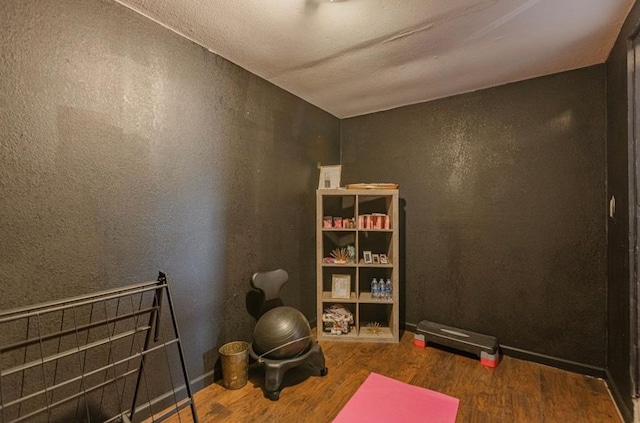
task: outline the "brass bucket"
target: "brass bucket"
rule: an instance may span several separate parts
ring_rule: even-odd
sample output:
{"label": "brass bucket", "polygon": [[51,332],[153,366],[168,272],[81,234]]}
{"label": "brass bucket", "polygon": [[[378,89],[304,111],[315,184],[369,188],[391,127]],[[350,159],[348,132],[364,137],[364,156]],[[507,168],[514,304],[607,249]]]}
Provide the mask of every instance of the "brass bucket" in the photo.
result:
{"label": "brass bucket", "polygon": [[219,348],[219,353],[221,358],[222,370],[222,379],[224,387],[232,390],[241,388],[246,385],[248,378],[249,343],[242,341],[234,341],[226,344]]}

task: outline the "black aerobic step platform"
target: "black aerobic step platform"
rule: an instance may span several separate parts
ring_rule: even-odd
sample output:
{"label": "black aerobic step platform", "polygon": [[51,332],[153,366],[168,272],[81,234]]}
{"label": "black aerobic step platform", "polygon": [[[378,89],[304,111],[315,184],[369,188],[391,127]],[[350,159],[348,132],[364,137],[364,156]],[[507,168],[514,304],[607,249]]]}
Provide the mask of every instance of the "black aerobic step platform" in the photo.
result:
{"label": "black aerobic step platform", "polygon": [[497,338],[492,336],[480,334],[457,328],[446,326],[438,323],[423,320],[417,326],[414,336],[414,345],[424,347],[430,342],[455,349],[478,355],[482,365],[490,367],[496,367],[499,361],[499,351]]}

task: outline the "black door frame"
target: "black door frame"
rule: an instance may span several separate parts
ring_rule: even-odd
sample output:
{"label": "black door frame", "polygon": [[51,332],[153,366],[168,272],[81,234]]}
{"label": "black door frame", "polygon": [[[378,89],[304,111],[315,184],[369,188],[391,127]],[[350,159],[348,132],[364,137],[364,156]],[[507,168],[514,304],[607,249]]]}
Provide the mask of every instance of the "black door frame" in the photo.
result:
{"label": "black door frame", "polygon": [[629,182],[628,192],[629,198],[629,256],[630,308],[631,355],[630,360],[633,392],[636,399],[640,394],[640,356],[639,352],[640,330],[640,283],[638,266],[640,262],[639,248],[640,232],[640,206],[638,202],[640,198],[640,71],[640,27],[634,33],[630,39],[628,53],[628,96],[629,156],[628,160]]}

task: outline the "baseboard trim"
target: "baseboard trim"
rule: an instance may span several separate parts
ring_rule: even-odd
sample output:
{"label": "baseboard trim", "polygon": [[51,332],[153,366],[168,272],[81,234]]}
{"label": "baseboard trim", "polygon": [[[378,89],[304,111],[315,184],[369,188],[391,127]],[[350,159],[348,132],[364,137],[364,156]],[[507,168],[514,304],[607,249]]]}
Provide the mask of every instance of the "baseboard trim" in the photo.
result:
{"label": "baseboard trim", "polygon": [[[186,384],[181,384],[173,389],[149,401],[139,405],[138,405],[135,410],[137,416],[141,413],[146,413],[146,416],[150,417],[151,407],[156,407],[155,412],[165,409],[175,404],[175,395],[186,395]],[[214,371],[212,370],[191,380],[190,385],[192,395],[206,386],[213,383]]]}
{"label": "baseboard trim", "polygon": [[618,409],[619,412],[624,422],[629,423],[633,422],[633,412],[627,406],[624,401],[624,399],[619,390],[613,378],[608,369],[605,369],[605,380],[611,396]]}
{"label": "baseboard trim", "polygon": [[191,380],[190,384],[193,392],[198,391],[207,386],[215,382],[215,370],[211,370]]}
{"label": "baseboard trim", "polygon": [[560,358],[525,350],[518,348],[500,344],[500,349],[503,354],[515,358],[522,359],[576,373],[587,375],[604,379],[605,377],[605,369],[599,367]]}

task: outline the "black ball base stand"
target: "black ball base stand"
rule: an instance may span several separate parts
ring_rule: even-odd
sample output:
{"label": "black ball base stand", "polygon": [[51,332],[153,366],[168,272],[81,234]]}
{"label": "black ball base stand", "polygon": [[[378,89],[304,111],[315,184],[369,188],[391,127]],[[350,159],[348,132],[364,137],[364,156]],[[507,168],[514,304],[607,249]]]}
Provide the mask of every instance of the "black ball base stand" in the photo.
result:
{"label": "black ball base stand", "polygon": [[281,386],[284,375],[289,369],[306,364],[319,371],[320,376],[325,376],[328,372],[322,350],[318,342],[313,339],[310,348],[303,354],[296,357],[285,359],[270,359],[261,357],[254,351],[253,344],[250,345],[249,353],[252,358],[264,366],[265,373],[264,396],[273,401],[279,400]]}

